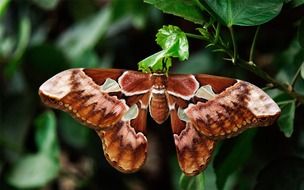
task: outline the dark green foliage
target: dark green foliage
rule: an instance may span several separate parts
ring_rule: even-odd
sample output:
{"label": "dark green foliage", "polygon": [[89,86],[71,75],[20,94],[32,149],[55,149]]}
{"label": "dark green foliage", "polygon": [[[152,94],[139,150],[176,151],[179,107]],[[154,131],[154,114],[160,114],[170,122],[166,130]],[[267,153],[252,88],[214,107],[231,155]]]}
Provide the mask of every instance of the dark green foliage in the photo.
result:
{"label": "dark green foliage", "polygon": [[[224,190],[237,189],[244,190],[251,189],[292,190],[303,189],[303,160],[304,108],[304,0],[240,0],[236,1],[208,0],[120,0],[105,1],[85,0],[1,0],[0,5],[0,176],[0,189],[127,189],[181,189],[188,190],[193,189]],[[169,120],[161,128],[148,119],[149,158],[144,169],[134,174],[123,174],[110,167],[103,155],[99,137],[91,130],[83,126],[66,114],[58,111],[51,111],[41,104],[37,92],[40,85],[51,76],[63,70],[75,67],[120,68],[137,70],[138,66],[144,72],[159,71],[185,73],[205,73],[226,76],[246,80],[264,89],[272,96],[282,109],[281,118],[271,127],[252,129],[235,138],[219,142],[209,166],[204,172],[194,177],[183,176],[177,164],[175,151]]]}

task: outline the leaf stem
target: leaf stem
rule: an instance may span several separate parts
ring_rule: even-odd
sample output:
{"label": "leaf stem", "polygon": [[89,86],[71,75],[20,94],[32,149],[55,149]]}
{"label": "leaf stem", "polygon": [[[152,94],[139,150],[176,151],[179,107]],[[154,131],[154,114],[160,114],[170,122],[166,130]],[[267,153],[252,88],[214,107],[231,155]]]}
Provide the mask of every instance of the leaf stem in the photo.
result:
{"label": "leaf stem", "polygon": [[251,47],[250,52],[249,59],[249,63],[252,64],[253,64],[253,56],[255,48],[256,42],[257,37],[260,29],[260,26],[258,26],[255,32],[255,33]]}
{"label": "leaf stem", "polygon": [[235,62],[237,58],[236,59],[237,52],[237,48],[235,40],[234,31],[232,26],[227,27],[229,28],[230,33],[233,46],[233,52],[232,63],[235,64]]}
{"label": "leaf stem", "polygon": [[195,34],[189,33],[185,33],[187,37],[188,37],[201,40],[206,40],[203,36]]}
{"label": "leaf stem", "polygon": [[200,2],[199,0],[194,0],[194,1],[198,6],[201,10],[202,11],[207,11],[208,12],[205,8]]}
{"label": "leaf stem", "polygon": [[291,82],[291,86],[294,87],[295,84],[299,75],[300,75],[302,65],[300,65],[292,80]]}
{"label": "leaf stem", "polygon": [[217,22],[217,25],[215,31],[216,31],[214,39],[214,42],[212,43],[216,44],[218,41],[220,36],[220,32],[221,26],[219,22]]}

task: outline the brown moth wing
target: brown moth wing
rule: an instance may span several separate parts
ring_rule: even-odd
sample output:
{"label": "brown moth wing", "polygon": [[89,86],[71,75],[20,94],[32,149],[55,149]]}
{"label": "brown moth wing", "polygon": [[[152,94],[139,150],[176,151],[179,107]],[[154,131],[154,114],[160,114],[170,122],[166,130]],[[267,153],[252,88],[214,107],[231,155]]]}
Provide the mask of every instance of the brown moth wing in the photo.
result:
{"label": "brown moth wing", "polygon": [[102,130],[97,132],[101,139],[103,144],[103,148],[105,156],[110,164],[117,169],[122,172],[129,173],[134,172],[141,168],[146,161],[147,151],[147,140],[145,136],[146,128],[147,112],[147,108],[150,94],[147,93],[142,95],[129,97],[126,102],[133,106],[137,105],[138,111],[137,116],[133,119],[125,121],[121,121],[116,124],[112,127],[106,130]]}
{"label": "brown moth wing", "polygon": [[[233,84],[229,86],[229,79],[225,78],[222,79],[216,78],[216,82],[211,80],[210,83],[215,92],[220,92],[213,98],[206,102],[199,102],[196,104],[189,105],[187,109],[184,110],[186,114],[197,130],[209,138],[216,139],[220,139],[234,136],[245,130],[247,128],[259,126],[267,126],[272,124],[280,115],[280,109],[276,103],[264,92],[259,88],[247,82],[241,81],[237,81]],[[222,87],[220,84],[222,80]]]}
{"label": "brown moth wing", "polygon": [[[42,100],[46,105],[69,112],[73,116],[85,124],[94,128],[102,140],[104,152],[105,156],[111,165],[122,172],[135,172],[143,165],[146,159],[147,149],[147,140],[144,135],[146,128],[146,119],[148,103],[150,98],[149,85],[149,75],[137,72],[125,71],[117,69],[71,69],[62,72],[56,75],[44,83],[39,90],[39,94]],[[131,106],[136,106],[137,110],[136,115],[131,113],[132,118],[126,117]],[[111,86],[106,89],[101,89],[108,79],[112,79]],[[110,94],[125,96],[123,101],[117,98],[117,97]],[[138,86],[139,83],[143,84],[147,82],[148,86]],[[114,83],[114,88],[111,87]]]}
{"label": "brown moth wing", "polygon": [[[117,97],[109,95],[100,91],[100,85],[95,82],[90,76],[86,74],[85,69],[78,68],[80,69],[70,69],[57,74],[40,86],[39,90],[39,94],[43,102],[48,106],[68,112],[75,118],[89,126],[99,130],[111,126],[119,121],[127,109],[126,104],[117,98]],[[113,75],[114,79],[122,70],[113,70],[104,77],[110,77]],[[99,81],[102,79],[99,76]]]}
{"label": "brown moth wing", "polygon": [[105,156],[108,161],[113,167],[122,172],[129,173],[134,172],[141,168],[145,162],[147,154],[147,140],[142,132],[136,132],[130,121],[120,121],[110,128],[106,130],[102,130],[97,132],[101,139],[103,144],[103,148]]}
{"label": "brown moth wing", "polygon": [[174,138],[178,160],[180,167],[185,174],[185,175],[190,176],[196,175],[204,169],[207,165],[210,159],[215,146],[215,141],[209,139],[204,136],[197,131],[193,126],[191,122],[187,122],[180,120],[177,114],[178,107],[183,107],[187,105],[187,102],[179,98],[176,98],[172,96],[169,96],[169,101],[172,109],[170,111],[171,125],[174,137]]}

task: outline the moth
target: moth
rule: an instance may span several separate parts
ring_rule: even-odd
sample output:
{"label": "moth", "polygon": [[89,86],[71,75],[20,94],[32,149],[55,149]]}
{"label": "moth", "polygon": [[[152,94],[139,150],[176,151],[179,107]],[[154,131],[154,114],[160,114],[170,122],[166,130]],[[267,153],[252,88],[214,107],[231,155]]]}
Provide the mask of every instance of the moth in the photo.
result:
{"label": "moth", "polygon": [[78,68],[63,71],[54,76],[39,87],[39,94],[43,103],[50,107],[65,111],[87,126],[95,130],[101,139],[105,156],[108,161],[113,167],[122,172],[129,173],[139,170],[145,162],[147,155],[146,120],[148,111],[156,123],[161,124],[170,117],[173,134],[180,168],[187,176],[196,175],[206,167],[214,149],[217,141],[237,135],[248,128],[260,126],[268,126],[274,123],[280,114],[280,108],[268,95],[259,88],[247,82],[230,78],[201,74],[194,75],[190,74],[145,73],[134,71],[115,69],[91,69]]}

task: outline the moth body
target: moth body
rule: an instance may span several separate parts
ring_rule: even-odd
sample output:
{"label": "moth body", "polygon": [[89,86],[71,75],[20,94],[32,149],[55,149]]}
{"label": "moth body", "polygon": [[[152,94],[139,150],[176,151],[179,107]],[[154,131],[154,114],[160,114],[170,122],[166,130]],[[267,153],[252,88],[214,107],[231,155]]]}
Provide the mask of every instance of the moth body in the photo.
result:
{"label": "moth body", "polygon": [[160,74],[156,73],[151,76],[151,79],[153,83],[151,93],[151,98],[149,104],[150,114],[153,119],[159,124],[162,124],[168,118],[169,114],[169,109],[166,95],[167,79],[166,75],[164,74]]}

